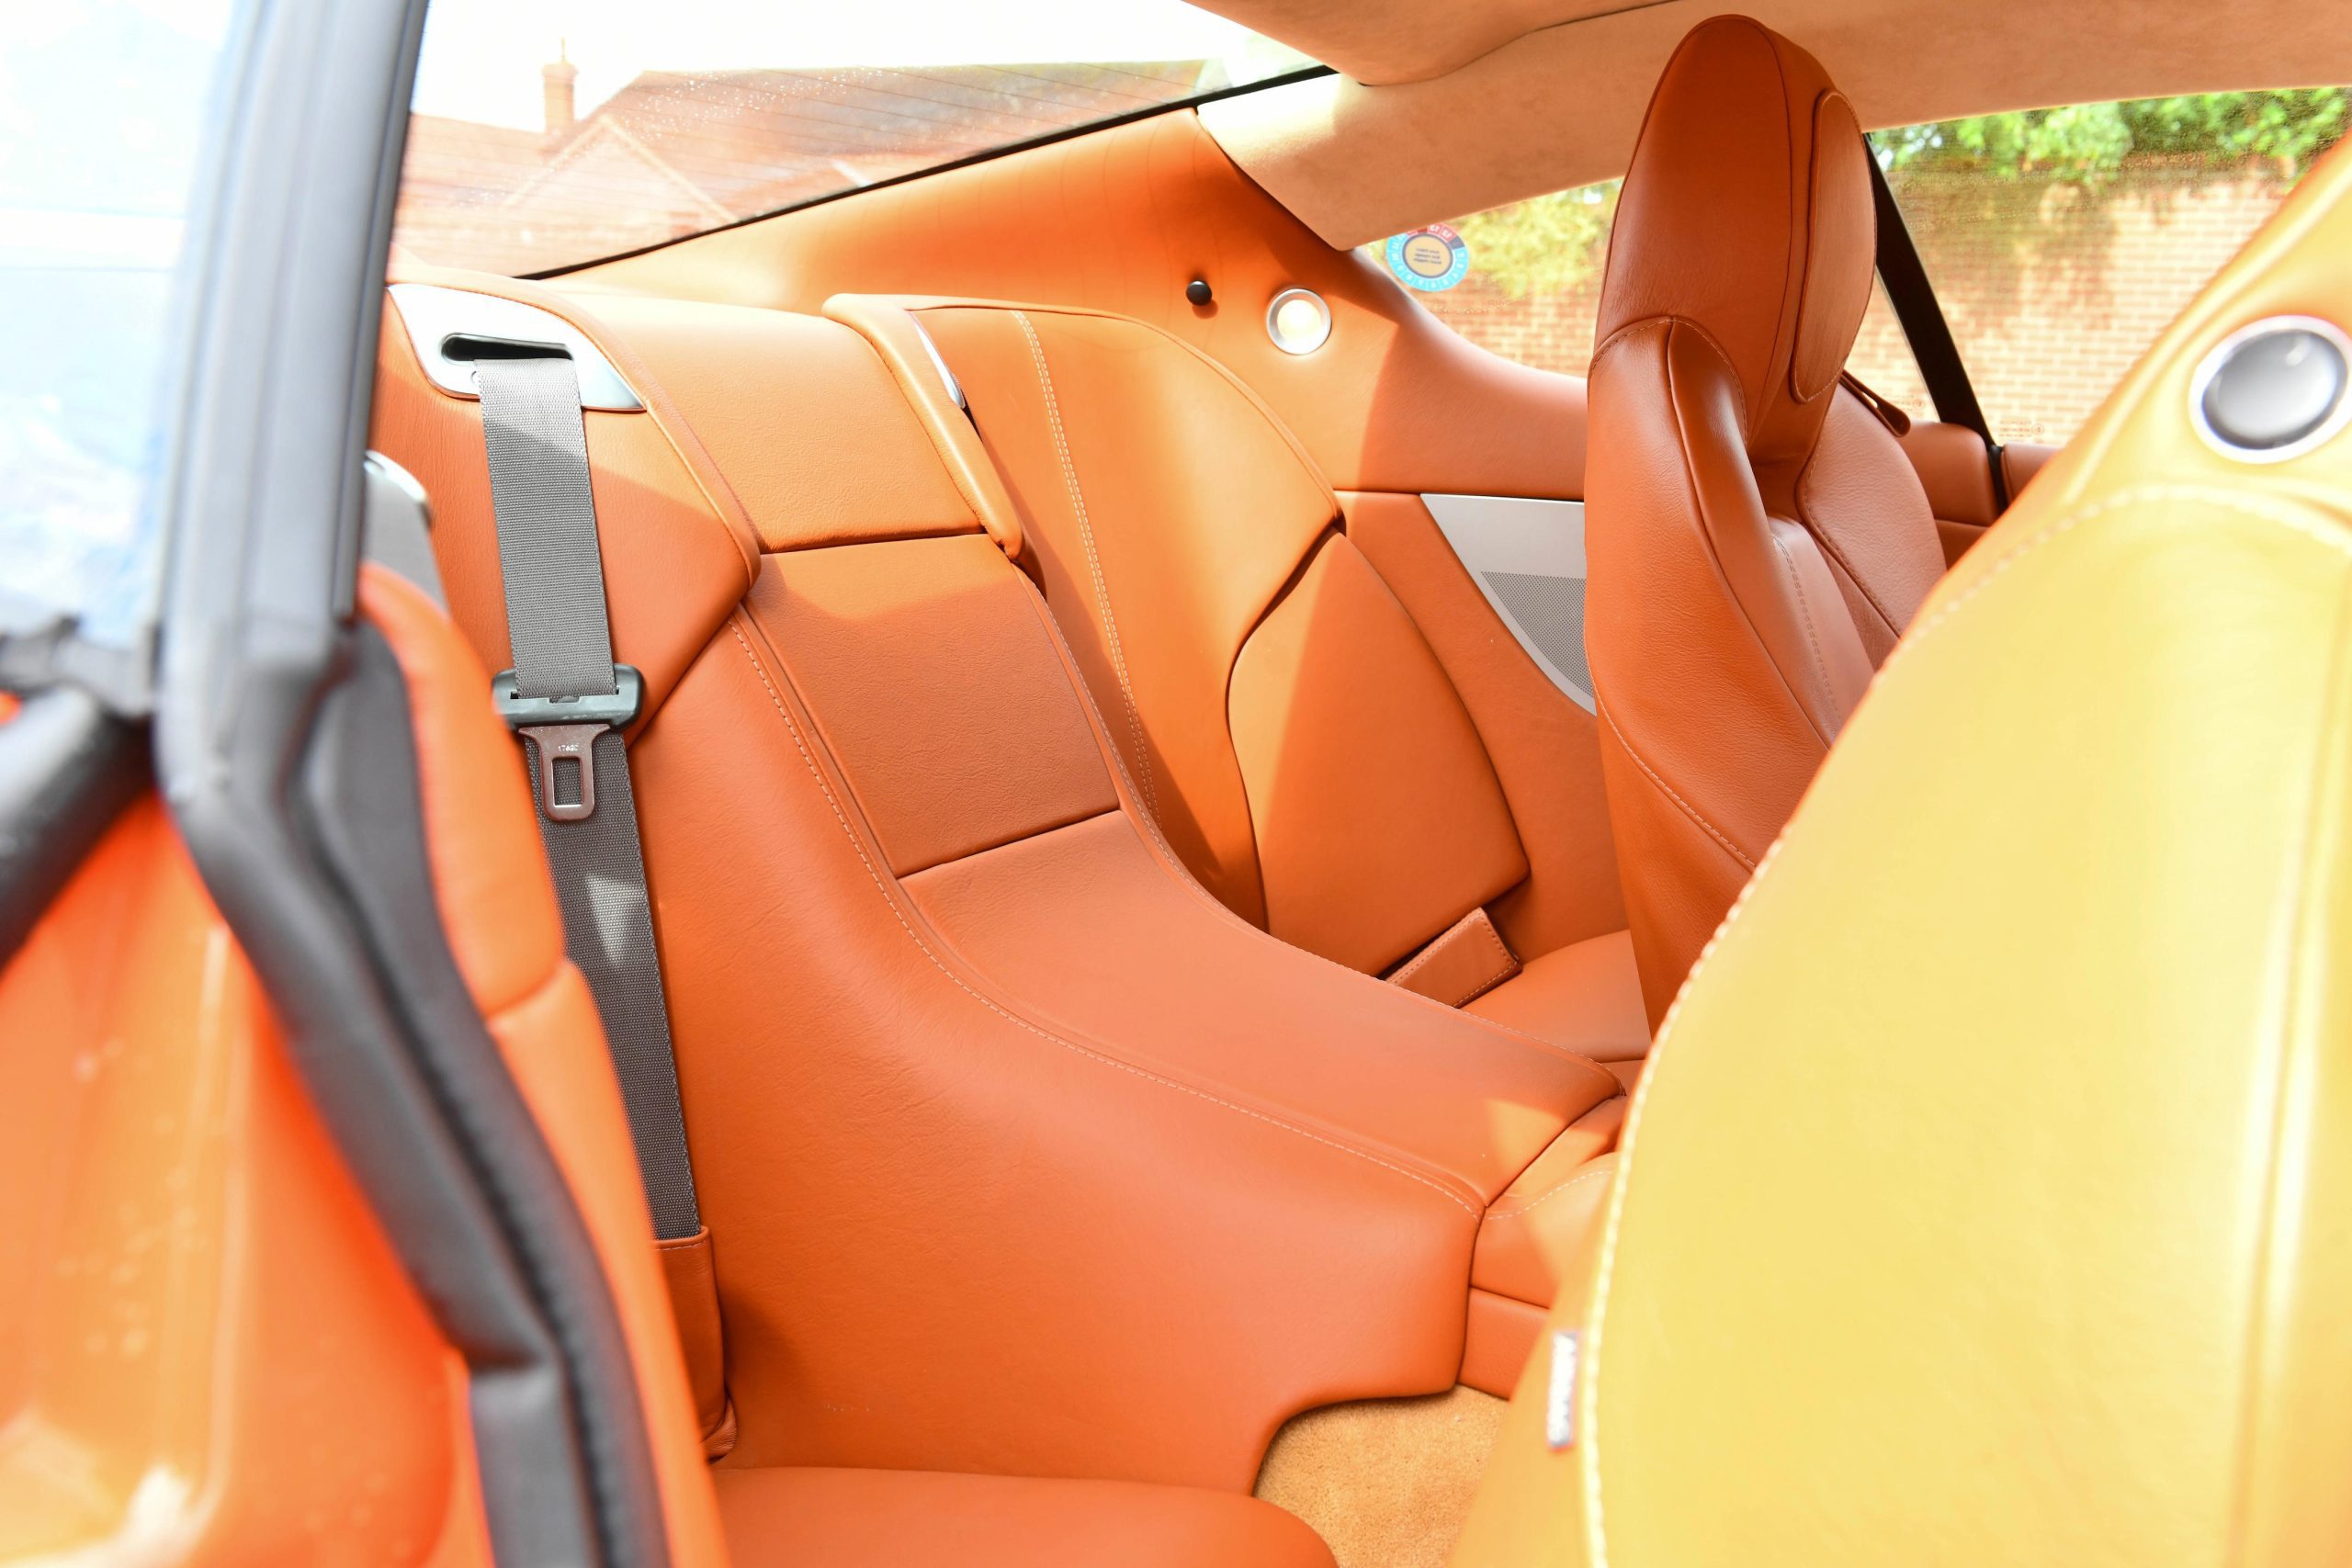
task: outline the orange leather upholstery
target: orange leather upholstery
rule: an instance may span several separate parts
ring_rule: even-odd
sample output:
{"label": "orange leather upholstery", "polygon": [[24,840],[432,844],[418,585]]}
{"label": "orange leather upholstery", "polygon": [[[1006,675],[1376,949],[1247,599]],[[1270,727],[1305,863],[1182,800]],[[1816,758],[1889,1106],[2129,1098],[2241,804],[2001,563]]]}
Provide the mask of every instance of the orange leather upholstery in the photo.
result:
{"label": "orange leather upholstery", "polygon": [[731,1561],[739,1568],[898,1568],[904,1564],[955,1563],[963,1568],[1084,1568],[1100,1563],[1132,1568],[1331,1568],[1331,1552],[1303,1522],[1272,1505],[1234,1494],[1116,1482],[1053,1481],[987,1475],[809,1468],[719,1472],[718,1479]]}
{"label": "orange leather upholstery", "polygon": [[[906,410],[922,367],[833,322],[729,307],[578,299],[516,287],[590,333],[639,388],[649,412],[587,418],[617,653],[649,668],[662,702],[633,740],[632,763],[697,1182],[709,1231],[738,1438],[725,1467],[816,1464],[1145,1480],[1244,1489],[1274,1427],[1315,1404],[1446,1388],[1463,1367],[1473,1260],[1488,1204],[1621,1086],[1589,1060],[1277,943],[1206,895],[1156,831],[1041,598],[1003,552],[1021,532],[940,513],[944,496],[983,504],[987,488],[956,472],[953,427]],[[488,660],[504,657],[486,485],[456,478],[481,464],[479,409],[429,386],[397,331],[386,333],[375,444],[400,463],[451,478],[435,496],[436,540],[457,618]],[[723,383],[726,397],[780,407],[830,396],[837,421],[899,431],[899,464],[865,487],[811,473],[808,492],[831,499],[821,534],[791,520],[799,471],[859,458],[788,443],[728,460],[744,436],[688,427]],[[800,349],[706,363],[699,345],[737,333]]]}
{"label": "orange leather upholstery", "polygon": [[[1341,492],[1347,533],[1418,625],[1472,716],[1506,798],[1531,874],[1488,908],[1497,928],[1517,954],[1541,954],[1625,929],[1626,922],[1602,777],[1596,720],[1562,694],[1504,628],[1419,495]],[[1629,950],[1623,972],[1633,974]]]}
{"label": "orange leather upholstery", "polygon": [[[1194,875],[1236,913],[1295,944],[1369,974],[1394,970],[1449,1006],[1515,986],[1520,962],[1483,910],[1530,884],[1530,862],[1480,731],[1421,630],[1340,525],[1337,500],[1297,442],[1238,379],[1170,334],[1125,319],[1060,308],[840,297],[827,310],[871,336],[882,352],[919,331],[933,340],[968,400],[970,419],[950,422],[949,452],[981,451],[1012,514],[990,532],[1014,538],[1062,626],[1148,813]],[[1636,1058],[1648,1030],[1619,999],[1635,994],[1629,952],[1603,946],[1583,971],[1588,986],[1530,987],[1511,1003],[1514,1025],[1543,1038]],[[1486,933],[1432,970],[1432,943],[1475,916]],[[935,370],[905,376],[917,396],[940,384]]]}
{"label": "orange leather upholstery", "polygon": [[[707,1470],[700,1436],[725,1417],[723,1392],[686,1388],[624,1119],[597,1019],[560,943],[553,897],[539,855],[512,739],[489,708],[484,668],[437,608],[409,584],[371,565],[362,569],[362,610],[392,646],[409,686],[436,896],[453,950],[588,1219],[629,1340],[670,1527],[672,1560],[682,1564],[788,1562],[854,1568],[921,1561],[1079,1564],[1111,1559],[1169,1564],[1329,1568],[1331,1557],[1312,1531],[1279,1509],[1240,1495],[1123,1483],[835,1470]],[[707,1232],[699,1247],[661,1246],[662,1266],[708,1269]],[[461,1540],[479,1522],[459,1514],[422,1523]],[[381,1292],[396,1320],[409,1299],[396,1285]],[[447,1410],[441,1384],[427,1387],[429,1409]],[[695,1324],[690,1334],[715,1336],[718,1325]]]}
{"label": "orange leather upholstery", "polygon": [[656,1253],[622,1103],[591,994],[564,953],[560,924],[514,739],[487,702],[488,672],[436,604],[409,583],[370,562],[361,569],[361,610],[389,643],[407,682],[435,903],[461,973],[574,1196],[604,1269],[632,1359],[674,1562],[719,1562],[720,1530],[701,1438],[704,1427],[688,1384],[667,1282]]}
{"label": "orange leather upholstery", "polygon": [[[1168,113],[713,232],[568,275],[589,288],[817,314],[842,293],[1031,299],[1115,312],[1171,332],[1234,372],[1273,409],[1334,484],[1345,490],[1576,497],[1583,492],[1585,394],[1579,378],[1539,371],[1474,346],[1423,309],[1375,262],[1354,250],[1333,250],[1238,168],[1190,110]],[[1295,285],[1321,293],[1335,312],[1330,342],[1305,359],[1277,350],[1263,327],[1263,313],[1278,291]],[[1196,276],[1214,286],[1214,303],[1195,308],[1184,291]]]}
{"label": "orange leather upholstery", "polygon": [[1666,67],[1637,145],[1614,224],[1591,374],[1593,428],[1588,493],[1589,646],[1604,728],[1602,757],[1648,1016],[1658,1019],[1701,947],[1787,817],[1882,660],[1944,564],[1933,518],[1916,474],[1888,429],[1838,380],[1868,300],[1874,222],[1865,151],[1852,109],[1810,56],[1747,18],[1722,17],[1696,28]]}
{"label": "orange leather upholstery", "polygon": [[1633,970],[1632,937],[1621,931],[1561,948],[1529,960],[1511,982],[1485,992],[1467,1004],[1467,1010],[1506,1025],[1541,1036],[1608,1065],[1630,1077],[1637,1069],[1646,1049],[1648,1032],[1638,990],[1624,982]]}
{"label": "orange leather upholstery", "polygon": [[1064,310],[961,307],[926,309],[921,316],[969,398],[973,421],[1005,479],[1043,586],[1155,820],[1197,877],[1238,913],[1296,945],[1369,973],[1387,969],[1526,875],[1527,864],[1476,728],[1418,629],[1352,544],[1337,532],[1338,502],[1301,449],[1236,379],[1174,339],[1132,321]]}
{"label": "orange leather upholstery", "polygon": [[2284,314],[2352,323],[2352,158],[2338,152],[2316,169],[1932,596],[1676,1004],[1634,1111],[1592,1291],[1564,1290],[1554,1325],[1580,1331],[1568,1445],[1545,1440],[1553,1359],[1531,1361],[1455,1562],[1873,1564],[1890,1562],[2283,1565],[2352,1561],[2352,1504],[2339,1460],[2352,1444],[2352,1263],[2346,935],[2352,887],[2352,434],[2265,463],[2223,456],[2192,424],[2197,369],[2233,331]]}
{"label": "orange leather upholstery", "polygon": [[2062,448],[2046,444],[2030,443],[2007,443],[2001,447],[2000,457],[2005,485],[2012,506],[2022,496],[2028,487]]}
{"label": "orange leather upholstery", "polygon": [[290,1562],[316,1560],[323,1538],[352,1558],[487,1566],[492,1560],[476,1474],[464,1361],[440,1333],[311,1102],[260,983],[203,886],[160,799],[133,802],[92,849],[0,973],[0,1556],[13,1562]]}
{"label": "orange leather upholstery", "polygon": [[[1179,110],[707,234],[570,275],[587,288],[836,315],[865,333],[895,372],[980,519],[1013,550],[1009,511],[967,419],[951,404],[901,310],[878,322],[848,292],[1034,299],[1117,313],[1170,332],[1238,376],[1296,436],[1322,475],[1343,493],[1348,534],[1411,615],[1481,730],[1532,873],[1489,909],[1514,951],[1532,955],[1626,926],[1603,793],[1596,724],[1519,652],[1421,505],[1421,491],[1578,499],[1584,494],[1585,381],[1536,370],[1473,345],[1422,309],[1375,261],[1326,244],[1236,167],[1191,111]],[[1262,315],[1276,292],[1294,286],[1318,291],[1335,312],[1330,341],[1306,358],[1284,354],[1269,342]],[[1185,288],[1196,276],[1215,288],[1211,305],[1191,305]]]}

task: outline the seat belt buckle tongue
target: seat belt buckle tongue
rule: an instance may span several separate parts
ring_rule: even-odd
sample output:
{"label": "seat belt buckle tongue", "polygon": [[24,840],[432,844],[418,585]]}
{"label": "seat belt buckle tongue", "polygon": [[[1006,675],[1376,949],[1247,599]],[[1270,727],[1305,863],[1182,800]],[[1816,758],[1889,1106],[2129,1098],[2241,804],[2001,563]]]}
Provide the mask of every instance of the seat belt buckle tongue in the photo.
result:
{"label": "seat belt buckle tongue", "polygon": [[493,705],[511,728],[528,741],[537,760],[539,805],[550,820],[568,822],[590,818],[595,809],[594,748],[598,738],[608,729],[618,731],[635,717],[641,703],[642,679],[634,666],[614,664],[615,692],[564,697],[532,697],[519,694],[514,670],[501,671],[491,682]]}

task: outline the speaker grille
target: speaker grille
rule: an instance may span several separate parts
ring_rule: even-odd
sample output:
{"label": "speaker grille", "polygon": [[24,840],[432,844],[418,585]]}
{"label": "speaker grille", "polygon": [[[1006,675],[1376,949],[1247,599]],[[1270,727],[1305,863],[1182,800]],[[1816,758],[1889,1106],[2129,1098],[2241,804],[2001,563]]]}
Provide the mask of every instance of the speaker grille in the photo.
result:
{"label": "speaker grille", "polygon": [[1591,682],[1585,649],[1585,579],[1576,577],[1497,571],[1483,572],[1484,581],[1523,634],[1562,673],[1589,694]]}

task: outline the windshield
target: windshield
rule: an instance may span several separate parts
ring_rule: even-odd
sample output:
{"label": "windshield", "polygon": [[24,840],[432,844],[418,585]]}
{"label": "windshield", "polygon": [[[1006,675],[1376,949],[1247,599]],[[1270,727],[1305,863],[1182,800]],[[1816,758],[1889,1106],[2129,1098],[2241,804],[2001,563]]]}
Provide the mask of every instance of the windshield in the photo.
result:
{"label": "windshield", "polygon": [[1177,0],[1023,0],[1009,6],[895,0],[827,6],[699,0],[648,6],[639,0],[435,0],[427,17],[393,238],[425,262],[512,275],[561,268],[675,239],[1095,124],[1278,78],[1313,66],[1304,55]]}

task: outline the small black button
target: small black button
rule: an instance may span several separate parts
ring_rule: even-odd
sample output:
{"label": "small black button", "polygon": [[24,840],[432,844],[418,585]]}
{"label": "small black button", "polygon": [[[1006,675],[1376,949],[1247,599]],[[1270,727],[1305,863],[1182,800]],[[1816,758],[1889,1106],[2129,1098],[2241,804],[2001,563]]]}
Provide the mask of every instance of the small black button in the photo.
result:
{"label": "small black button", "polygon": [[2256,453],[2275,451],[2303,440],[2325,426],[2343,402],[2352,373],[2337,343],[2310,328],[2282,323],[2270,330],[2258,332],[2231,347],[2211,375],[2202,394],[2201,410],[2207,426],[2224,445]]}
{"label": "small black button", "polygon": [[1187,284],[1185,290],[1186,299],[1195,307],[1205,307],[1213,302],[1214,296],[1211,287],[1204,278],[1194,278]]}

